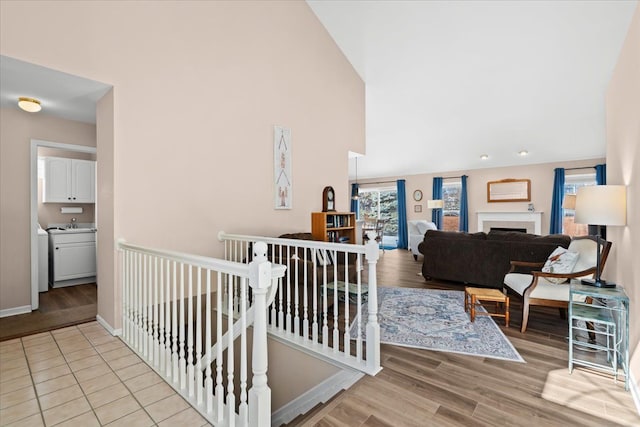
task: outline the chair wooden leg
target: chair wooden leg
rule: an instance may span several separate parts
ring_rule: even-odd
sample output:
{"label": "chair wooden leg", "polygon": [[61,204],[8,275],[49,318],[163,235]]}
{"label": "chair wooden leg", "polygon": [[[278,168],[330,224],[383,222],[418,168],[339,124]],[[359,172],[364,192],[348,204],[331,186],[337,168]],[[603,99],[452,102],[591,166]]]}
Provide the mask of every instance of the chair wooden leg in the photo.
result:
{"label": "chair wooden leg", "polygon": [[527,326],[528,322],[529,310],[529,304],[528,297],[524,297],[523,302],[522,314],[521,333],[525,333]]}
{"label": "chair wooden leg", "polygon": [[507,296],[504,306],[505,304],[505,327],[509,327],[510,313],[510,308],[509,306],[510,302],[508,297]]}
{"label": "chair wooden leg", "polygon": [[476,304],[477,303],[475,295],[471,295],[470,310],[470,321],[473,322],[474,322],[475,318]]}

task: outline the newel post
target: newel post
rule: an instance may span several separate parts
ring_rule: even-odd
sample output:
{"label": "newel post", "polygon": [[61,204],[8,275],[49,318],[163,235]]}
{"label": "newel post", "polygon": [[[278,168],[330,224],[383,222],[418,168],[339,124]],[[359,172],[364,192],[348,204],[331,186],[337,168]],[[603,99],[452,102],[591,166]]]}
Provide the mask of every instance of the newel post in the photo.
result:
{"label": "newel post", "polygon": [[250,271],[249,284],[253,290],[253,304],[255,316],[253,330],[252,371],[253,375],[251,388],[248,395],[249,411],[249,426],[256,427],[271,426],[271,391],[267,383],[267,370],[268,366],[266,317],[267,311],[266,299],[268,290],[271,285],[271,264],[267,259],[267,245],[263,242],[257,242],[253,247],[253,260],[250,264]]}
{"label": "newel post", "polygon": [[378,321],[377,283],[376,268],[379,257],[379,245],[376,240],[377,234],[375,231],[367,231],[368,242],[365,244],[366,250],[365,255],[368,265],[368,320],[366,326],[366,353],[368,374],[376,374],[380,369],[380,327]]}

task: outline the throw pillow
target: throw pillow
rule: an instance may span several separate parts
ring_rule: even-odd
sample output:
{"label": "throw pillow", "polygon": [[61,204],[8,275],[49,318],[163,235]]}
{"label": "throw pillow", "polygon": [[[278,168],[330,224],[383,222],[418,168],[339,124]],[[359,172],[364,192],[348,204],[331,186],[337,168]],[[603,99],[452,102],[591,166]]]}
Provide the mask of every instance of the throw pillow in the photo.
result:
{"label": "throw pillow", "polygon": [[[578,260],[579,253],[569,251],[565,248],[559,246],[552,252],[546,261],[542,271],[550,273],[561,274],[571,273]],[[560,278],[545,278],[546,280],[557,284],[566,282],[568,279]]]}

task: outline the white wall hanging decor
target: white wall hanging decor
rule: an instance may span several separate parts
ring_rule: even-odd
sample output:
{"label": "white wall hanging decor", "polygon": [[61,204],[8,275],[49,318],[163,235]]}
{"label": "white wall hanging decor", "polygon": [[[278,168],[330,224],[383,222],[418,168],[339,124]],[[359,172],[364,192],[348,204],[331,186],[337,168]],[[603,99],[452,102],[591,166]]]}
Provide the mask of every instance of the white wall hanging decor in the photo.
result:
{"label": "white wall hanging decor", "polygon": [[291,162],[291,129],[278,126],[274,126],[274,183],[275,209],[292,209],[292,185]]}

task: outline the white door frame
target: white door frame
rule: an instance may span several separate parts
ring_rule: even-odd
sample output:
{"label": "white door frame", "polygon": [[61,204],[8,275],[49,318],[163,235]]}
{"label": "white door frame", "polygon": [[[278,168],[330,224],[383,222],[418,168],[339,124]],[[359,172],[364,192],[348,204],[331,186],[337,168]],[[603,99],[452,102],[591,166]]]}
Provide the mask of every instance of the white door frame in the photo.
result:
{"label": "white door frame", "polygon": [[[38,158],[38,147],[45,147],[85,153],[96,154],[98,149],[94,147],[53,142],[35,139],[31,139],[30,154],[30,254],[31,276],[31,310],[37,310],[39,305],[38,266],[38,236],[37,232],[38,228]],[[97,216],[97,207],[95,210]]]}

